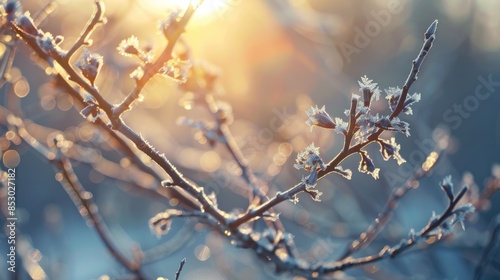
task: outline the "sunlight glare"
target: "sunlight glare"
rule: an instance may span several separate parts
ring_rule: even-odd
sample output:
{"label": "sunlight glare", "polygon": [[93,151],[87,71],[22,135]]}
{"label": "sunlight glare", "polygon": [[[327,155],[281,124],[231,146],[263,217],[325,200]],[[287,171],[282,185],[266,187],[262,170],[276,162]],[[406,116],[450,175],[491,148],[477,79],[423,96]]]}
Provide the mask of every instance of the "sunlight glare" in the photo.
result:
{"label": "sunlight glare", "polygon": [[[193,17],[193,21],[203,21],[212,20],[220,16],[229,8],[230,4],[233,0],[204,0],[202,4],[197,9]],[[154,9],[174,9],[178,8],[182,10],[182,11],[186,10],[191,1],[183,0],[147,0]],[[195,0],[192,2],[195,4],[199,1]]]}

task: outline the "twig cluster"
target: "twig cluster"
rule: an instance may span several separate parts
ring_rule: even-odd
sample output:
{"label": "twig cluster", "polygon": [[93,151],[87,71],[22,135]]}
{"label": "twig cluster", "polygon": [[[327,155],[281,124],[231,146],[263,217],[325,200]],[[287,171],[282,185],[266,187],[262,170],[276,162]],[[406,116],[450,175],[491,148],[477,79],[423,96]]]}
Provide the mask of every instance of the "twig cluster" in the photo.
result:
{"label": "twig cluster", "polygon": [[[188,51],[176,55],[173,48],[180,40],[187,24],[202,1],[192,4],[183,12],[174,12],[159,26],[168,43],[157,56],[149,50],[141,49],[137,38],[133,36],[122,41],[118,48],[120,54],[138,59],[137,69],[130,75],[136,85],[120,103],[113,104],[105,99],[95,82],[106,60],[92,50],[91,36],[96,27],[106,22],[103,1],[96,0],[94,13],[75,43],[67,50],[60,47],[63,37],[42,30],[37,19],[22,11],[17,1],[9,1],[4,7],[2,33],[16,36],[7,58],[1,66],[4,74],[11,65],[17,44],[23,43],[50,67],[58,63],[60,71],[53,70],[51,74],[57,86],[73,98],[82,116],[112,139],[113,146],[122,153],[139,172],[153,178],[154,186],[145,186],[142,182],[116,175],[109,175],[120,182],[130,183],[142,192],[154,197],[179,199],[179,207],[165,210],[150,219],[149,224],[156,235],[168,234],[173,218],[195,218],[219,232],[235,245],[252,250],[259,257],[275,265],[277,272],[285,272],[309,278],[322,278],[338,271],[388,258],[393,258],[419,243],[437,241],[452,233],[455,223],[463,224],[465,215],[475,210],[471,204],[458,204],[469,188],[464,187],[455,195],[450,177],[446,177],[440,185],[448,199],[448,205],[442,214],[432,216],[426,226],[417,231],[413,230],[397,244],[385,247],[376,254],[353,258],[352,254],[363,249],[374,240],[388,222],[400,199],[435,165],[441,151],[431,153],[419,172],[403,186],[394,190],[385,207],[372,225],[345,249],[338,259],[329,263],[311,264],[302,260],[298,254],[292,235],[284,228],[274,207],[288,200],[298,204],[298,194],[305,193],[317,202],[321,200],[321,193],[317,187],[319,181],[333,172],[348,180],[352,177],[352,171],[341,166],[345,159],[355,155],[360,156],[359,171],[378,178],[379,170],[365,148],[372,143],[378,144],[384,160],[395,159],[399,165],[405,162],[399,152],[400,146],[394,138],[384,139],[382,134],[387,131],[410,135],[408,123],[399,119],[402,114],[412,114],[411,107],[420,100],[420,93],[410,94],[410,90],[435,39],[438,21],[434,21],[425,32],[422,48],[413,62],[409,75],[403,86],[385,90],[390,112],[387,116],[372,112],[371,105],[378,100],[382,92],[377,84],[365,76],[359,83],[359,94],[352,94],[349,109],[345,111],[346,121],[339,117],[332,118],[323,107],[314,106],[307,113],[309,126],[333,130],[344,138],[343,148],[330,161],[320,158],[320,149],[312,144],[297,155],[295,167],[304,171],[301,181],[284,191],[271,195],[266,192],[243,155],[230,130],[232,116],[231,109],[218,103],[214,95],[218,74],[205,65],[193,63],[188,44],[182,41]],[[140,99],[144,88],[155,75],[162,75],[178,81],[183,90],[193,92],[198,103],[213,115],[213,124],[184,118],[179,123],[197,128],[210,145],[221,144],[230,154],[241,170],[241,176],[248,188],[248,205],[243,213],[222,210],[214,193],[207,194],[205,189],[184,176],[170,161],[138,132],[131,128],[122,117]],[[60,176],[60,181],[84,217],[93,225],[109,251],[118,261],[139,279],[145,279],[141,266],[145,254],[136,248],[133,261],[122,255],[115,245],[92,199],[92,194],[85,190],[72,168],[71,159],[86,162],[99,171],[98,163],[80,158],[72,152],[77,145],[57,134],[50,145],[45,146],[29,134],[22,120],[3,108],[5,115],[2,119],[6,125],[27,143],[50,161]],[[140,153],[144,154],[161,168],[161,173],[143,162]],[[177,280],[184,265],[183,259],[176,274]]]}

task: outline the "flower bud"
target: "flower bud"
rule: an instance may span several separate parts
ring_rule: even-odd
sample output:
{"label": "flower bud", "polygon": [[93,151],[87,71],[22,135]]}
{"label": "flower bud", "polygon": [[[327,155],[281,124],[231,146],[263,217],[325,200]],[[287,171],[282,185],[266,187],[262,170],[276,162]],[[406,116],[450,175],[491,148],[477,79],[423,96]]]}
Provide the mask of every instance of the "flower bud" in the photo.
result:
{"label": "flower bud", "polygon": [[75,65],[82,71],[83,76],[89,80],[93,87],[96,78],[100,71],[103,65],[103,57],[96,53],[92,53],[86,48],[84,48],[84,51],[80,59]]}
{"label": "flower bud", "polygon": [[314,126],[316,126],[329,129],[333,129],[337,126],[333,120],[330,116],[326,111],[324,106],[320,109],[319,110],[317,105],[316,107],[311,107],[306,113],[309,118],[306,123],[310,126],[311,132]]}
{"label": "flower bud", "polygon": [[40,35],[38,30],[35,26],[34,22],[29,13],[30,12],[26,12],[26,13],[18,17],[17,18],[15,24],[17,27],[27,34],[31,35],[31,36],[35,37]]}

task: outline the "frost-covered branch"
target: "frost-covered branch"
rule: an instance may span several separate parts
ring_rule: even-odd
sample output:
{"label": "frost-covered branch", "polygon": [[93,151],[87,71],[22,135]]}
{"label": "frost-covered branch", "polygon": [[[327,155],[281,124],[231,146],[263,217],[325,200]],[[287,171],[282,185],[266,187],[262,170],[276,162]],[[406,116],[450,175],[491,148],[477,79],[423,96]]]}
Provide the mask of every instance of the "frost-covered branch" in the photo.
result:
{"label": "frost-covered branch", "polygon": [[184,266],[186,262],[186,258],[184,258],[180,263],[179,267],[175,274],[175,280],[178,280]]}
{"label": "frost-covered branch", "polygon": [[145,279],[141,271],[142,253],[138,248],[134,254],[134,260],[130,260],[122,254],[113,242],[108,229],[98,211],[97,207],[93,201],[91,192],[86,191],[79,181],[77,176],[74,172],[70,162],[65,157],[63,153],[66,144],[64,139],[61,137],[56,137],[52,153],[53,155],[52,164],[61,176],[60,181],[66,191],[71,198],[81,214],[95,229],[108,250],[118,262],[119,262],[132,273],[136,274],[139,279]]}
{"label": "frost-covered branch", "polygon": [[[167,20],[161,25],[163,33],[168,41],[167,45],[158,59],[153,64],[146,61],[144,69],[138,68],[141,74],[136,77],[136,86],[122,102],[113,109],[113,118],[119,118],[121,114],[130,109],[130,107],[140,96],[142,89],[155,74],[159,73],[166,64],[173,59],[172,52],[177,41],[185,30],[185,27],[196,10],[203,2],[202,0],[195,5],[192,1],[188,8],[184,13],[182,17],[176,12],[173,12]],[[166,74],[170,74],[168,68],[163,71]]]}
{"label": "frost-covered branch", "polygon": [[[399,132],[409,137],[409,124],[399,118],[403,114],[412,115],[411,107],[420,100],[420,94],[409,92],[435,39],[437,21],[433,22],[424,35],[424,43],[403,86],[385,90],[390,114],[372,113],[372,105],[379,99],[381,92],[377,84],[365,76],[359,81],[359,94],[352,94],[349,109],[345,111],[346,121],[339,117],[332,118],[324,107],[315,106],[306,112],[309,126],[329,129],[343,137],[344,142],[338,154],[328,162],[320,157],[320,148],[312,144],[297,155],[295,168],[303,172],[301,181],[291,188],[271,196],[259,186],[259,180],[237,144],[230,129],[231,109],[219,105],[213,94],[213,85],[217,77],[193,64],[191,56],[173,52],[178,42],[188,45],[181,37],[189,21],[202,1],[192,2],[184,12],[172,12],[162,23],[160,28],[167,41],[162,51],[157,57],[149,50],[141,48],[139,40],[134,35],[122,41],[117,49],[120,54],[139,60],[137,67],[130,75],[136,84],[120,104],[112,104],[106,99],[97,85],[105,58],[92,50],[90,38],[97,25],[104,24],[104,2],[96,0],[94,13],[74,44],[66,51],[60,44],[64,38],[42,30],[29,14],[13,11],[6,13],[6,30],[21,40],[47,64],[54,67],[51,74],[56,82],[56,86],[74,99],[80,114],[112,139],[115,148],[128,158],[140,171],[154,178],[155,187],[146,190],[151,195],[167,195],[180,201],[181,205],[175,205],[153,216],[148,224],[157,236],[168,234],[173,220],[192,218],[208,226],[239,247],[250,249],[260,258],[275,265],[278,272],[288,272],[308,278],[322,278],[334,272],[388,258],[395,257],[419,243],[450,234],[456,222],[463,226],[464,216],[473,210],[473,206],[468,204],[457,206],[467,191],[467,187],[462,188],[458,194],[454,194],[450,177],[442,181],[441,186],[450,201],[446,209],[440,216],[433,215],[428,224],[418,232],[413,231],[396,246],[387,246],[377,254],[354,259],[348,256],[372,242],[388,221],[399,200],[412,188],[412,184],[432,168],[439,155],[432,153],[433,161],[405,185],[395,190],[375,223],[364,233],[364,237],[353,242],[338,262],[317,265],[305,262],[297,254],[293,237],[282,224],[275,206],[287,200],[298,203],[298,194],[304,192],[316,201],[321,201],[322,192],[318,188],[318,182],[328,174],[335,173],[346,179],[352,178],[352,171],[339,165],[350,156],[359,155],[360,159],[358,170],[377,179],[380,171],[365,148],[368,144],[377,143],[384,160],[395,159],[399,165],[405,162],[399,152],[401,148],[394,137],[387,139],[381,138],[383,132]],[[203,123],[188,120],[184,122],[201,129],[210,144],[222,143],[241,170],[241,177],[249,189],[249,206],[241,212],[237,209],[221,210],[216,193],[208,193],[192,179],[184,176],[168,157],[155,147],[136,130],[123,120],[122,116],[140,98],[144,88],[156,74],[168,77],[180,83],[184,90],[198,93],[203,106],[212,114],[215,126],[210,128]],[[60,174],[61,181],[77,206],[85,210],[83,216],[92,222],[111,254],[127,268],[141,278],[142,253],[132,261],[123,256],[111,241],[109,234],[91,198],[91,194],[86,192],[73,171],[66,141],[60,137],[51,149],[37,142],[24,127],[23,122],[12,115],[11,120],[3,120],[31,146],[48,159]],[[144,155],[159,167],[158,171],[143,161]],[[97,169],[103,168],[92,161],[82,160]],[[176,274],[177,280],[184,264],[183,260]],[[70,62],[78,55],[77,63]]]}
{"label": "frost-covered branch", "polygon": [[84,46],[88,46],[92,45],[92,41],[90,39],[91,35],[95,29],[99,24],[103,24],[107,21],[104,16],[104,3],[100,1],[95,1],[95,11],[92,17],[92,20],[88,23],[83,32],[82,32],[77,40],[69,50],[66,54],[66,57],[69,61],[73,55],[80,47]]}
{"label": "frost-covered branch", "polygon": [[493,221],[492,228],[489,234],[489,238],[487,243],[484,248],[481,258],[477,265],[475,270],[473,280],[480,280],[485,271],[487,266],[491,259],[494,249],[498,247],[498,239],[500,232],[500,219],[498,216],[494,222]]}
{"label": "frost-covered branch", "polygon": [[[350,118],[347,123],[340,118],[332,119],[324,109],[313,108],[307,112],[309,119],[307,123],[311,125],[334,130],[336,132],[343,135],[345,139],[342,151],[327,164],[322,164],[317,167],[314,165],[312,170],[308,176],[310,182],[304,180],[286,191],[277,193],[273,198],[248,211],[230,224],[230,228],[235,228],[264,213],[278,204],[289,199],[296,201],[298,193],[307,191],[314,199],[318,199],[319,192],[310,192],[311,186],[330,173],[335,172],[349,179],[353,173],[349,170],[344,170],[339,164],[352,155],[357,154],[361,156],[359,172],[371,174],[374,178],[378,178],[379,169],[375,167],[373,162],[366,151],[361,149],[377,140],[383,147],[383,154],[393,157],[401,164],[405,162],[399,154],[399,145],[394,142],[386,142],[378,138],[385,131],[397,131],[409,136],[409,124],[397,118],[400,113],[412,114],[411,105],[420,100],[420,94],[416,93],[408,97],[408,91],[415,80],[422,64],[435,39],[435,34],[437,27],[437,21],[434,21],[429,27],[424,35],[424,43],[417,57],[412,63],[412,68],[402,90],[398,88],[391,88],[386,91],[389,104],[392,113],[388,116],[370,115],[370,106],[373,100],[379,99],[380,91],[376,83],[364,76],[359,83],[361,96],[353,93],[350,109],[344,113]],[[319,150],[312,152],[308,152],[311,158],[305,159],[319,162]],[[353,146],[350,145],[353,139],[359,142]]]}
{"label": "frost-covered branch", "polygon": [[359,238],[353,241],[339,259],[339,261],[344,260],[355,252],[369,245],[385,227],[390,220],[394,211],[398,206],[400,201],[406,194],[417,186],[420,179],[428,174],[441,157],[442,150],[440,151],[435,151],[431,152],[419,170],[413,174],[411,178],[406,181],[403,186],[394,189],[384,207],[372,224],[369,226],[365,232],[361,233]]}

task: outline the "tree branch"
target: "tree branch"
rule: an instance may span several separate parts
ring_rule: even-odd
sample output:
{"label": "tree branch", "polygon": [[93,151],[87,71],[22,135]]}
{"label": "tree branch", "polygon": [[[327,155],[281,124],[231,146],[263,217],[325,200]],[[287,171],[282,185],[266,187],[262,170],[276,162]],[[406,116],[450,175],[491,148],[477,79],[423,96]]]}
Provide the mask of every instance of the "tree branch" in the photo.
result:
{"label": "tree branch", "polygon": [[[70,162],[65,158],[60,150],[55,152],[58,154],[52,161],[53,165],[60,174],[62,174],[63,179],[61,182],[68,194],[74,202],[82,216],[90,221],[95,228],[99,236],[112,256],[131,272],[137,275],[141,279],[145,279],[140,270],[142,260],[138,259],[131,261],[121,254],[117,247],[113,243],[109,232],[92,199],[92,194],[84,189],[73,170]],[[81,208],[86,209],[83,212]]]}

